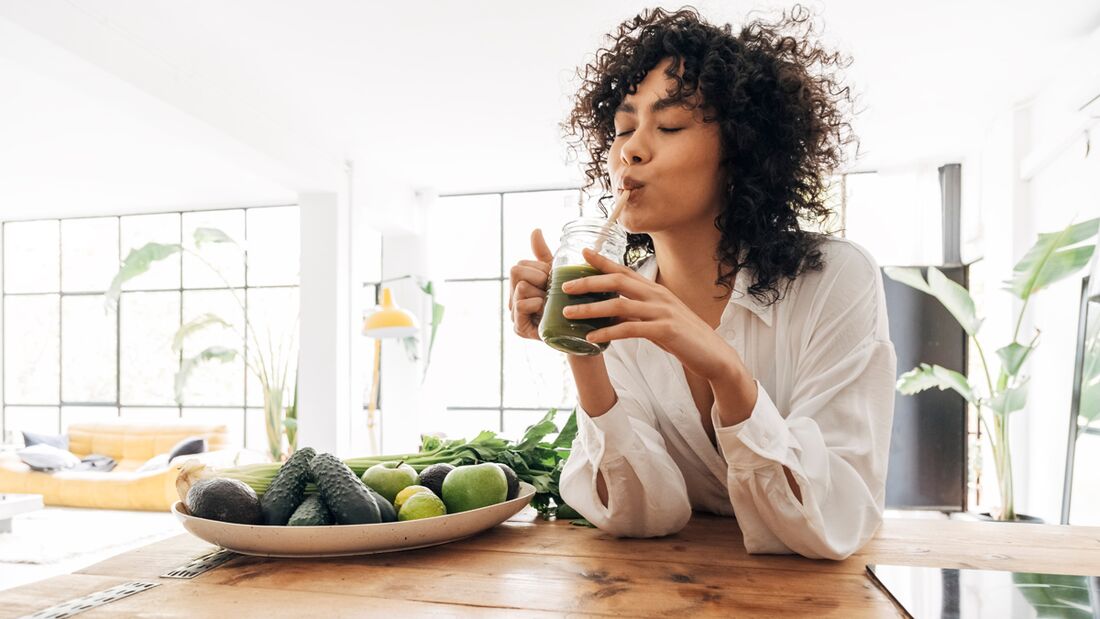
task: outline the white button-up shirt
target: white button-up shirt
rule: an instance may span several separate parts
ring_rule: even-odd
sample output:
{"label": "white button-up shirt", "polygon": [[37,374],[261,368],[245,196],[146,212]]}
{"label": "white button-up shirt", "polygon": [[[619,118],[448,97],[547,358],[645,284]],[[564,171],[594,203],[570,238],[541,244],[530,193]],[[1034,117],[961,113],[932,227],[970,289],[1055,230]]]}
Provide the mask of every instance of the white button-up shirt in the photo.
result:
{"label": "white button-up shirt", "polygon": [[[841,238],[827,238],[822,245],[824,268],[799,275],[780,302],[766,307],[746,293],[747,268],[739,275],[717,331],[737,352],[758,383],[758,399],[748,420],[723,428],[715,407],[711,410],[718,446],[711,444],[679,361],[646,339],[615,340],[603,354],[618,401],[606,414],[593,418],[578,407],[578,434],[559,481],[563,499],[594,525],[614,535],[637,537],[661,536],[677,532],[689,521],[693,509],[737,517],[747,551],[754,553],[796,553],[813,558],[843,559],[860,548],[875,532],[882,519],[896,375],[896,358],[889,334],[883,286],[878,265],[863,247]],[[655,280],[658,265],[652,257],[639,265],[638,273]],[[597,497],[597,471],[602,472],[608,491],[607,507]],[[795,497],[782,468],[789,469],[801,490],[801,502]]]}

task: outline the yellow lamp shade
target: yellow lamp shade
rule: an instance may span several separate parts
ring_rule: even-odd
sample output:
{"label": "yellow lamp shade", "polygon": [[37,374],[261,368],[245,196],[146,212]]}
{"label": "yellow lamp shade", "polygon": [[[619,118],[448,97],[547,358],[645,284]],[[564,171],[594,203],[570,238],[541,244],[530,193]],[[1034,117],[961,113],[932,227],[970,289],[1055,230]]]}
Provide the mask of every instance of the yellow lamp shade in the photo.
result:
{"label": "yellow lamp shade", "polygon": [[390,288],[383,288],[383,298],[381,306],[367,316],[364,322],[363,335],[373,338],[401,338],[413,335],[418,331],[418,324],[414,315],[410,312],[397,306],[393,300]]}

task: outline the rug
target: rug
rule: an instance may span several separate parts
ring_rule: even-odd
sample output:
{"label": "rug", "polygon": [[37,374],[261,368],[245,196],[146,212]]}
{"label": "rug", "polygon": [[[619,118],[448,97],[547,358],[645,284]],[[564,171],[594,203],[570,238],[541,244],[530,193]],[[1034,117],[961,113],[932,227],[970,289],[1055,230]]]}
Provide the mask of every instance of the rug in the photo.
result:
{"label": "rug", "polygon": [[43,564],[55,563],[89,555],[97,554],[116,549],[120,551],[128,547],[151,542],[184,532],[182,527],[171,513],[47,507],[41,510],[19,515],[13,519],[13,532],[0,534],[0,563]]}

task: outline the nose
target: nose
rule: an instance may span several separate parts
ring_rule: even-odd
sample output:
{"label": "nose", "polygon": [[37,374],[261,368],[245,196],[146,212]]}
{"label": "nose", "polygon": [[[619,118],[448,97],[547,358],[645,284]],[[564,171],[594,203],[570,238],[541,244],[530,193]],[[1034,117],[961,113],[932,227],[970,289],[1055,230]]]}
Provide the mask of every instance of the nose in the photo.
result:
{"label": "nose", "polygon": [[620,154],[620,158],[623,163],[627,165],[635,165],[644,163],[650,160],[651,156],[650,148],[641,131],[634,131],[623,145]]}

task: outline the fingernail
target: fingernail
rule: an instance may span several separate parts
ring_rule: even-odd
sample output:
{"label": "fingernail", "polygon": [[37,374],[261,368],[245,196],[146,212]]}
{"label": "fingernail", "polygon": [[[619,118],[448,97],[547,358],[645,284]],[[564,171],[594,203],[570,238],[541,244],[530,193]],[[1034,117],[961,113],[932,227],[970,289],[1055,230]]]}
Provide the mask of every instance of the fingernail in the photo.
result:
{"label": "fingernail", "polygon": [[564,292],[568,292],[573,289],[574,285],[574,284],[571,280],[570,282],[566,282],[562,285],[562,289]]}

